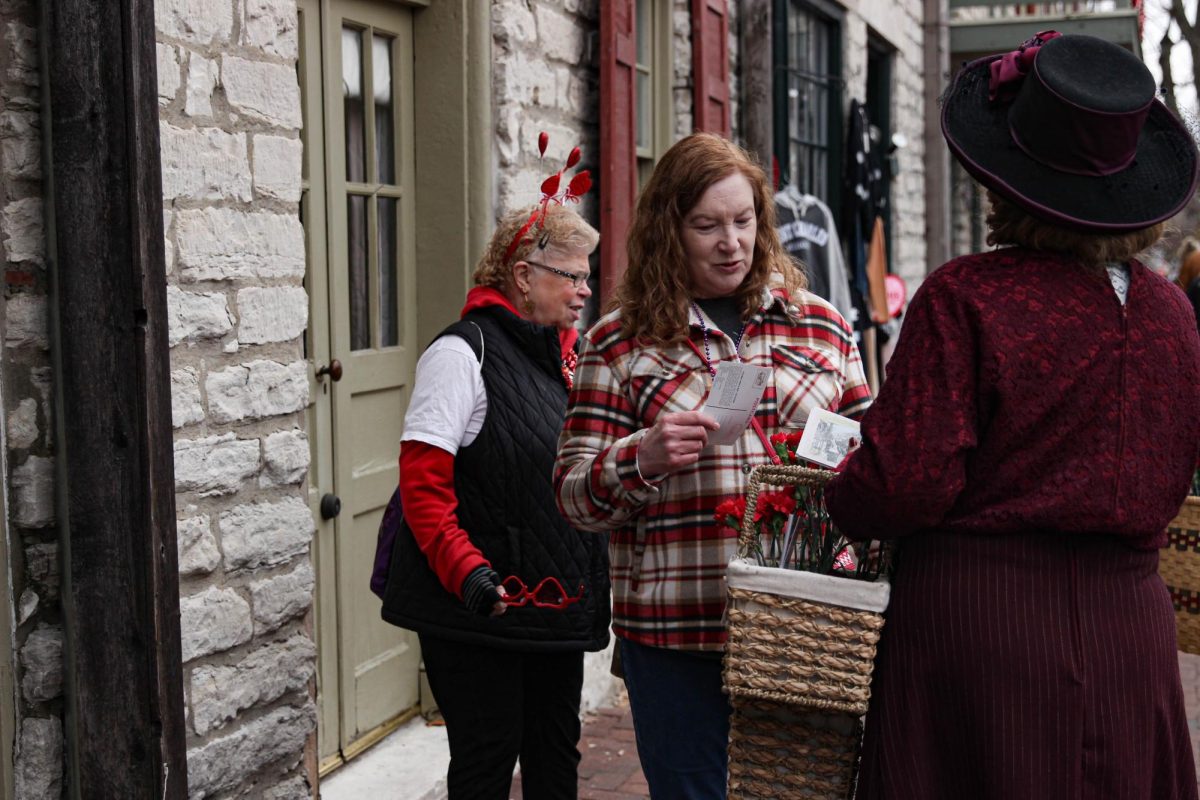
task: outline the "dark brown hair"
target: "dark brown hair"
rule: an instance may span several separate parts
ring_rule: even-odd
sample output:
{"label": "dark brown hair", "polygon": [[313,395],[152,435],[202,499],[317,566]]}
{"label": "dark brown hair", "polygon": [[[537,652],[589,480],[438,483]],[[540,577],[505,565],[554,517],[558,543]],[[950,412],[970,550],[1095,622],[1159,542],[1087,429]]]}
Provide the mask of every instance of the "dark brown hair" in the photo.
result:
{"label": "dark brown hair", "polygon": [[1015,245],[1037,250],[1049,251],[1066,254],[1074,257],[1087,266],[1097,267],[1112,262],[1125,262],[1160,239],[1165,227],[1164,223],[1125,233],[1107,234],[1079,231],[1054,225],[1034,217],[1018,206],[988,190],[988,197],[991,207],[986,220],[989,230],[987,242],[990,246]]}
{"label": "dark brown hair", "polygon": [[686,337],[691,279],[680,236],[683,221],[711,185],[739,171],[748,180],[752,189],[757,229],[754,254],[749,271],[737,292],[743,316],[758,308],[763,290],[777,280],[790,292],[806,287],[806,279],[781,247],[776,230],[773,197],[764,172],[740,146],[712,133],[695,133],[677,142],[663,155],[639,197],[636,214],[627,239],[628,266],[608,308],[622,308],[623,334],[663,346]]}

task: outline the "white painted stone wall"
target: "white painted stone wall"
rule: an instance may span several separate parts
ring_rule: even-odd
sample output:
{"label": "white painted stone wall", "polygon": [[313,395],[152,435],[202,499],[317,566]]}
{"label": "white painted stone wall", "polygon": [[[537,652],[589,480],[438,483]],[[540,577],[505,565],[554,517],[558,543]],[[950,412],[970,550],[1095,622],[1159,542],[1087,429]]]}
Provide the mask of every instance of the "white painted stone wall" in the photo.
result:
{"label": "white painted stone wall", "polygon": [[681,139],[693,132],[693,79],[691,37],[691,16],[689,0],[674,0],[672,12],[672,59],[673,69],[672,92],[674,104],[673,114],[674,126],[674,141]]}
{"label": "white painted stone wall", "polygon": [[[492,0],[493,117],[495,124],[496,216],[538,201],[541,180],[562,167],[571,148],[577,145],[583,150],[579,169],[590,169],[595,176],[599,159],[599,41],[598,0]],[[589,194],[579,208],[581,214],[597,225],[595,198]],[[539,130],[549,133],[550,140],[544,159],[538,158],[537,141]]]}
{"label": "white painted stone wall", "polygon": [[178,526],[184,690],[188,713],[189,790],[191,798],[309,798],[315,776],[306,771],[305,747],[316,727],[313,681],[316,652],[310,620],[315,581],[310,554],[315,526],[303,493],[310,453],[302,416],[308,401],[308,380],[301,339],[308,322],[304,238],[298,215],[301,183],[300,98],[295,69],[298,48],[295,0],[157,0],[158,64]]}

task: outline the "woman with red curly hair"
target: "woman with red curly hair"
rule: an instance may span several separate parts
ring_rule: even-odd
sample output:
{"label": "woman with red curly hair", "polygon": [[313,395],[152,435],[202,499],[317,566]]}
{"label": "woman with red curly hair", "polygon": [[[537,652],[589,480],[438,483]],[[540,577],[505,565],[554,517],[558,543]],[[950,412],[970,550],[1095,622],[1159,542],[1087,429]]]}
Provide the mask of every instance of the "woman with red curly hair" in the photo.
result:
{"label": "woman with red curly hair", "polygon": [[[869,393],[851,331],[834,307],[805,290],[805,279],[777,242],[771,195],[763,172],[737,144],[702,132],[679,141],[662,157],[642,192],[628,240],[628,266],[609,312],[586,334],[556,464],[558,502],[565,515],[578,529],[611,533],[609,546],[614,594],[614,623],[633,714],[639,755],[653,797],[701,799],[725,797],[729,705],[721,690],[721,653],[726,639],[724,575],[736,545],[736,535],[713,520],[718,503],[745,493],[751,468],[772,461],[767,432],[795,430],[817,406],[858,418],[869,404]],[[718,423],[700,412],[720,361],[737,361],[772,368],[772,377],[749,427],[729,446],[708,446],[708,437]]]}

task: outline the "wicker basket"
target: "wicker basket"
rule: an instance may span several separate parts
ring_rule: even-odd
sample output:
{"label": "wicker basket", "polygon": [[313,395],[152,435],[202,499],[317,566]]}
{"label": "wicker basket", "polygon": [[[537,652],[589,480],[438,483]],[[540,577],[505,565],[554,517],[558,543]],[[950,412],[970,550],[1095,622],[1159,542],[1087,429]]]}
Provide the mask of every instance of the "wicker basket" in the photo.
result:
{"label": "wicker basket", "polygon": [[1200,654],[1200,497],[1193,496],[1186,499],[1178,514],[1168,527],[1168,544],[1160,551],[1159,572],[1170,592],[1176,615],[1178,650],[1193,654]]}
{"label": "wicker basket", "polygon": [[851,795],[856,770],[861,730],[859,718],[846,714],[828,715],[768,702],[746,701],[736,706],[730,723],[728,800],[753,800],[787,798],[810,800],[843,799]]}
{"label": "wicker basket", "polygon": [[861,740],[861,717],[867,711],[873,662],[890,590],[885,578],[872,582],[758,565],[750,559],[756,547],[754,512],[763,486],[823,486],[832,473],[787,466],[762,466],[753,471],[736,556],[727,569],[727,642],[724,659],[724,685],[734,709],[730,724],[728,797],[732,800],[846,800],[853,792]]}
{"label": "wicker basket", "polygon": [[870,582],[786,569],[759,566],[748,560],[755,543],[754,511],[762,485],[823,485],[832,473],[787,466],[763,466],[753,472],[737,555],[727,571],[728,602],[727,607],[728,640],[724,660],[724,686],[735,706],[743,701],[756,700],[855,715],[865,714],[868,705],[872,667],[891,585],[884,579]]}

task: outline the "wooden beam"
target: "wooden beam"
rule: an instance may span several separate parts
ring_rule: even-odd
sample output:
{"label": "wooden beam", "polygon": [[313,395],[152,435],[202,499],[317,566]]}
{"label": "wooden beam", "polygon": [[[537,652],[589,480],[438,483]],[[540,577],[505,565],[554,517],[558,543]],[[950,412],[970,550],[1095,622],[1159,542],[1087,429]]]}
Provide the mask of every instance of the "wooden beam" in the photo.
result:
{"label": "wooden beam", "polygon": [[47,150],[46,198],[47,232],[52,291],[51,337],[55,374],[56,445],[65,656],[67,787],[70,798],[118,797],[130,800],[183,800],[187,791],[175,523],[173,464],[153,0],[42,0],[43,136]]}

